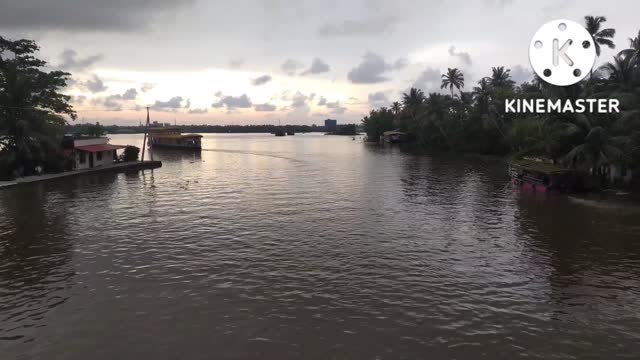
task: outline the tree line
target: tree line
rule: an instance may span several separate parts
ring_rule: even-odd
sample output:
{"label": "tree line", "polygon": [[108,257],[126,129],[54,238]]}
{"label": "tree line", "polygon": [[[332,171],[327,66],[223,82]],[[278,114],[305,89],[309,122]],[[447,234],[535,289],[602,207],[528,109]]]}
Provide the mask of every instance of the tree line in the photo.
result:
{"label": "tree line", "polygon": [[[181,124],[175,127],[181,128],[184,133],[273,133],[277,130],[292,131],[296,133],[323,132],[327,131],[324,126],[310,125],[270,125],[266,124],[258,125],[213,125],[201,124],[183,125]],[[88,135],[107,134],[124,134],[145,133],[145,126],[141,125],[130,126],[122,125],[103,125],[87,123],[77,123],[75,124],[68,124],[65,131],[70,134],[84,134]]]}
{"label": "tree line", "polygon": [[[361,120],[369,141],[378,141],[383,132],[397,129],[408,133],[415,144],[425,149],[540,158],[562,165],[605,177],[610,165],[615,164],[635,170],[640,174],[640,30],[637,36],[629,39],[625,48],[618,52],[611,60],[590,73],[586,78],[574,85],[563,87],[550,85],[535,74],[532,81],[518,84],[512,80],[510,69],[500,66],[493,67],[489,75],[479,80],[469,91],[465,91],[465,76],[458,68],[449,68],[442,76],[441,89],[448,90],[446,95],[434,92],[427,95],[420,89],[412,88],[402,95],[401,100],[372,111]],[[580,98],[610,98],[620,100],[620,113],[568,113],[528,114],[505,112],[505,99],[526,99],[575,100]],[[592,36],[598,58],[604,46],[614,49],[615,28],[604,28],[605,16],[585,16],[585,27]]]}

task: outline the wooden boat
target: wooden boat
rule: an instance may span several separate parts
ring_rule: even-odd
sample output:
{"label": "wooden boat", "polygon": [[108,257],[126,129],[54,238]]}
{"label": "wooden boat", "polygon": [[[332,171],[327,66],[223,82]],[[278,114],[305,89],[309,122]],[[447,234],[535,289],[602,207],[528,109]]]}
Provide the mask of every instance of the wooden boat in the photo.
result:
{"label": "wooden boat", "polygon": [[576,171],[553,164],[540,161],[524,159],[512,160],[509,165],[509,174],[511,178],[512,184],[526,190],[541,192],[556,190],[564,191],[572,189],[575,185],[577,181],[577,176]]}
{"label": "wooden boat", "polygon": [[382,142],[393,143],[399,143],[406,142],[407,140],[407,134],[403,132],[397,131],[385,131],[381,137]]}
{"label": "wooden boat", "polygon": [[182,129],[175,127],[164,127],[160,128],[149,128],[149,144],[153,147],[169,147],[174,148],[197,149],[201,149],[201,141],[202,135],[198,134],[182,134]]}

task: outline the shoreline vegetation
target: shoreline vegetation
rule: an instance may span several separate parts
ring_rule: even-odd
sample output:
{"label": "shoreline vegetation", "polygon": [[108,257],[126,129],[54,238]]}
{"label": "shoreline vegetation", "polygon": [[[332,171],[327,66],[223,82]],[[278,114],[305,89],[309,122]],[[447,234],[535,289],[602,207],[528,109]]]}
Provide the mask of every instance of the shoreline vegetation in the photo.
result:
{"label": "shoreline vegetation", "polygon": [[[278,130],[282,130],[286,132],[291,131],[297,133],[305,133],[320,132],[335,135],[355,135],[359,130],[355,124],[350,124],[338,125],[336,131],[329,131],[324,126],[308,125],[239,125],[188,125],[178,124],[176,126],[186,133],[274,133]],[[88,123],[70,124],[66,126],[65,132],[71,134],[101,134],[106,132],[108,134],[140,134],[145,132],[145,126],[107,125],[99,125]]]}
{"label": "shoreline vegetation", "polygon": [[[640,31],[636,36],[625,41],[626,46],[611,59],[575,85],[563,87],[549,85],[535,74],[532,81],[518,84],[511,78],[511,70],[502,66],[493,67],[490,74],[477,82],[470,91],[465,91],[465,76],[458,68],[449,68],[441,77],[441,87],[447,94],[433,92],[426,95],[421,89],[412,88],[390,106],[372,110],[361,121],[361,125],[342,125],[328,133],[324,126],[304,125],[180,125],[184,131],[198,133],[273,133],[278,130],[295,133],[324,132],[330,135],[356,135],[362,128],[370,142],[378,142],[385,131],[399,131],[412,148],[421,151],[489,155],[507,158],[533,158],[577,170],[596,180],[601,188],[616,186],[640,188]],[[40,48],[31,40],[9,40],[0,36],[0,180],[33,175],[38,169],[45,173],[58,173],[64,171],[69,160],[61,150],[61,142],[65,133],[83,133],[89,135],[143,133],[143,126],[101,126],[97,124],[70,124],[66,119],[77,120],[77,114],[70,103],[71,97],[62,93],[71,78],[71,73],[55,70],[47,71],[47,63],[34,56]],[[564,102],[585,99],[612,99],[619,105],[620,113],[514,113],[506,111],[504,103],[514,99],[520,100],[541,99]],[[585,27],[592,36],[599,57],[602,45],[614,49],[615,28],[605,28],[606,17],[585,16]]]}
{"label": "shoreline vegetation", "polygon": [[[458,68],[449,68],[441,77],[441,86],[448,94],[434,92],[426,94],[420,89],[412,88],[403,94],[401,99],[388,106],[373,110],[361,120],[369,142],[379,142],[384,132],[399,131],[408,134],[407,140],[413,147],[427,151],[492,155],[510,159],[528,157],[574,169],[596,181],[600,187],[630,187],[636,190],[640,188],[640,30],[637,36],[624,41],[625,45],[614,57],[575,85],[563,87],[550,85],[535,74],[531,82],[516,84],[511,77],[511,70],[502,66],[493,67],[490,74],[473,85],[470,91],[464,91],[465,83],[464,75]],[[580,99],[610,99],[620,105],[618,113],[585,112],[581,113],[561,112],[540,114],[532,113],[515,113],[506,111],[504,102],[514,100],[524,101],[542,99],[558,102],[574,102]],[[585,16],[585,27],[592,36],[599,57],[603,46],[614,49],[615,29],[605,27],[606,17]]]}

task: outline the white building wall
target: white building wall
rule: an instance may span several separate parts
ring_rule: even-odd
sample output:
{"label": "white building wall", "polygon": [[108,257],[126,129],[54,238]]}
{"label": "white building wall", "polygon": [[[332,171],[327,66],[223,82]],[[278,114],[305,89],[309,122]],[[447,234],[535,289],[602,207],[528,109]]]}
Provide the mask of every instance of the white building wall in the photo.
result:
{"label": "white building wall", "polygon": [[610,165],[610,181],[613,182],[620,182],[624,184],[627,184],[631,181],[632,177],[632,172],[630,169],[626,169],[624,172],[621,166],[614,165]]}
{"label": "white building wall", "polygon": [[[76,169],[86,169],[90,168],[90,157],[93,157],[93,168],[99,167],[113,165],[113,150],[100,152],[102,153],[102,159],[98,161],[98,153],[83,152],[76,150],[75,161],[76,159]],[[84,153],[85,157],[85,163],[80,163],[81,153]]]}

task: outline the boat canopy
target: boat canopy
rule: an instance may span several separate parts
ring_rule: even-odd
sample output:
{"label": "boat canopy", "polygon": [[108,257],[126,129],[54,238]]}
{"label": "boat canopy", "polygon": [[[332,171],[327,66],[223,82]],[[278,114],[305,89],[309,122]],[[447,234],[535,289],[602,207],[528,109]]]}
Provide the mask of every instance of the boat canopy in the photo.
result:
{"label": "boat canopy", "polygon": [[573,173],[574,170],[566,168],[553,164],[539,161],[523,159],[519,159],[517,160],[513,160],[510,164],[512,168],[518,168],[529,171],[542,173],[549,174],[564,174]]}

